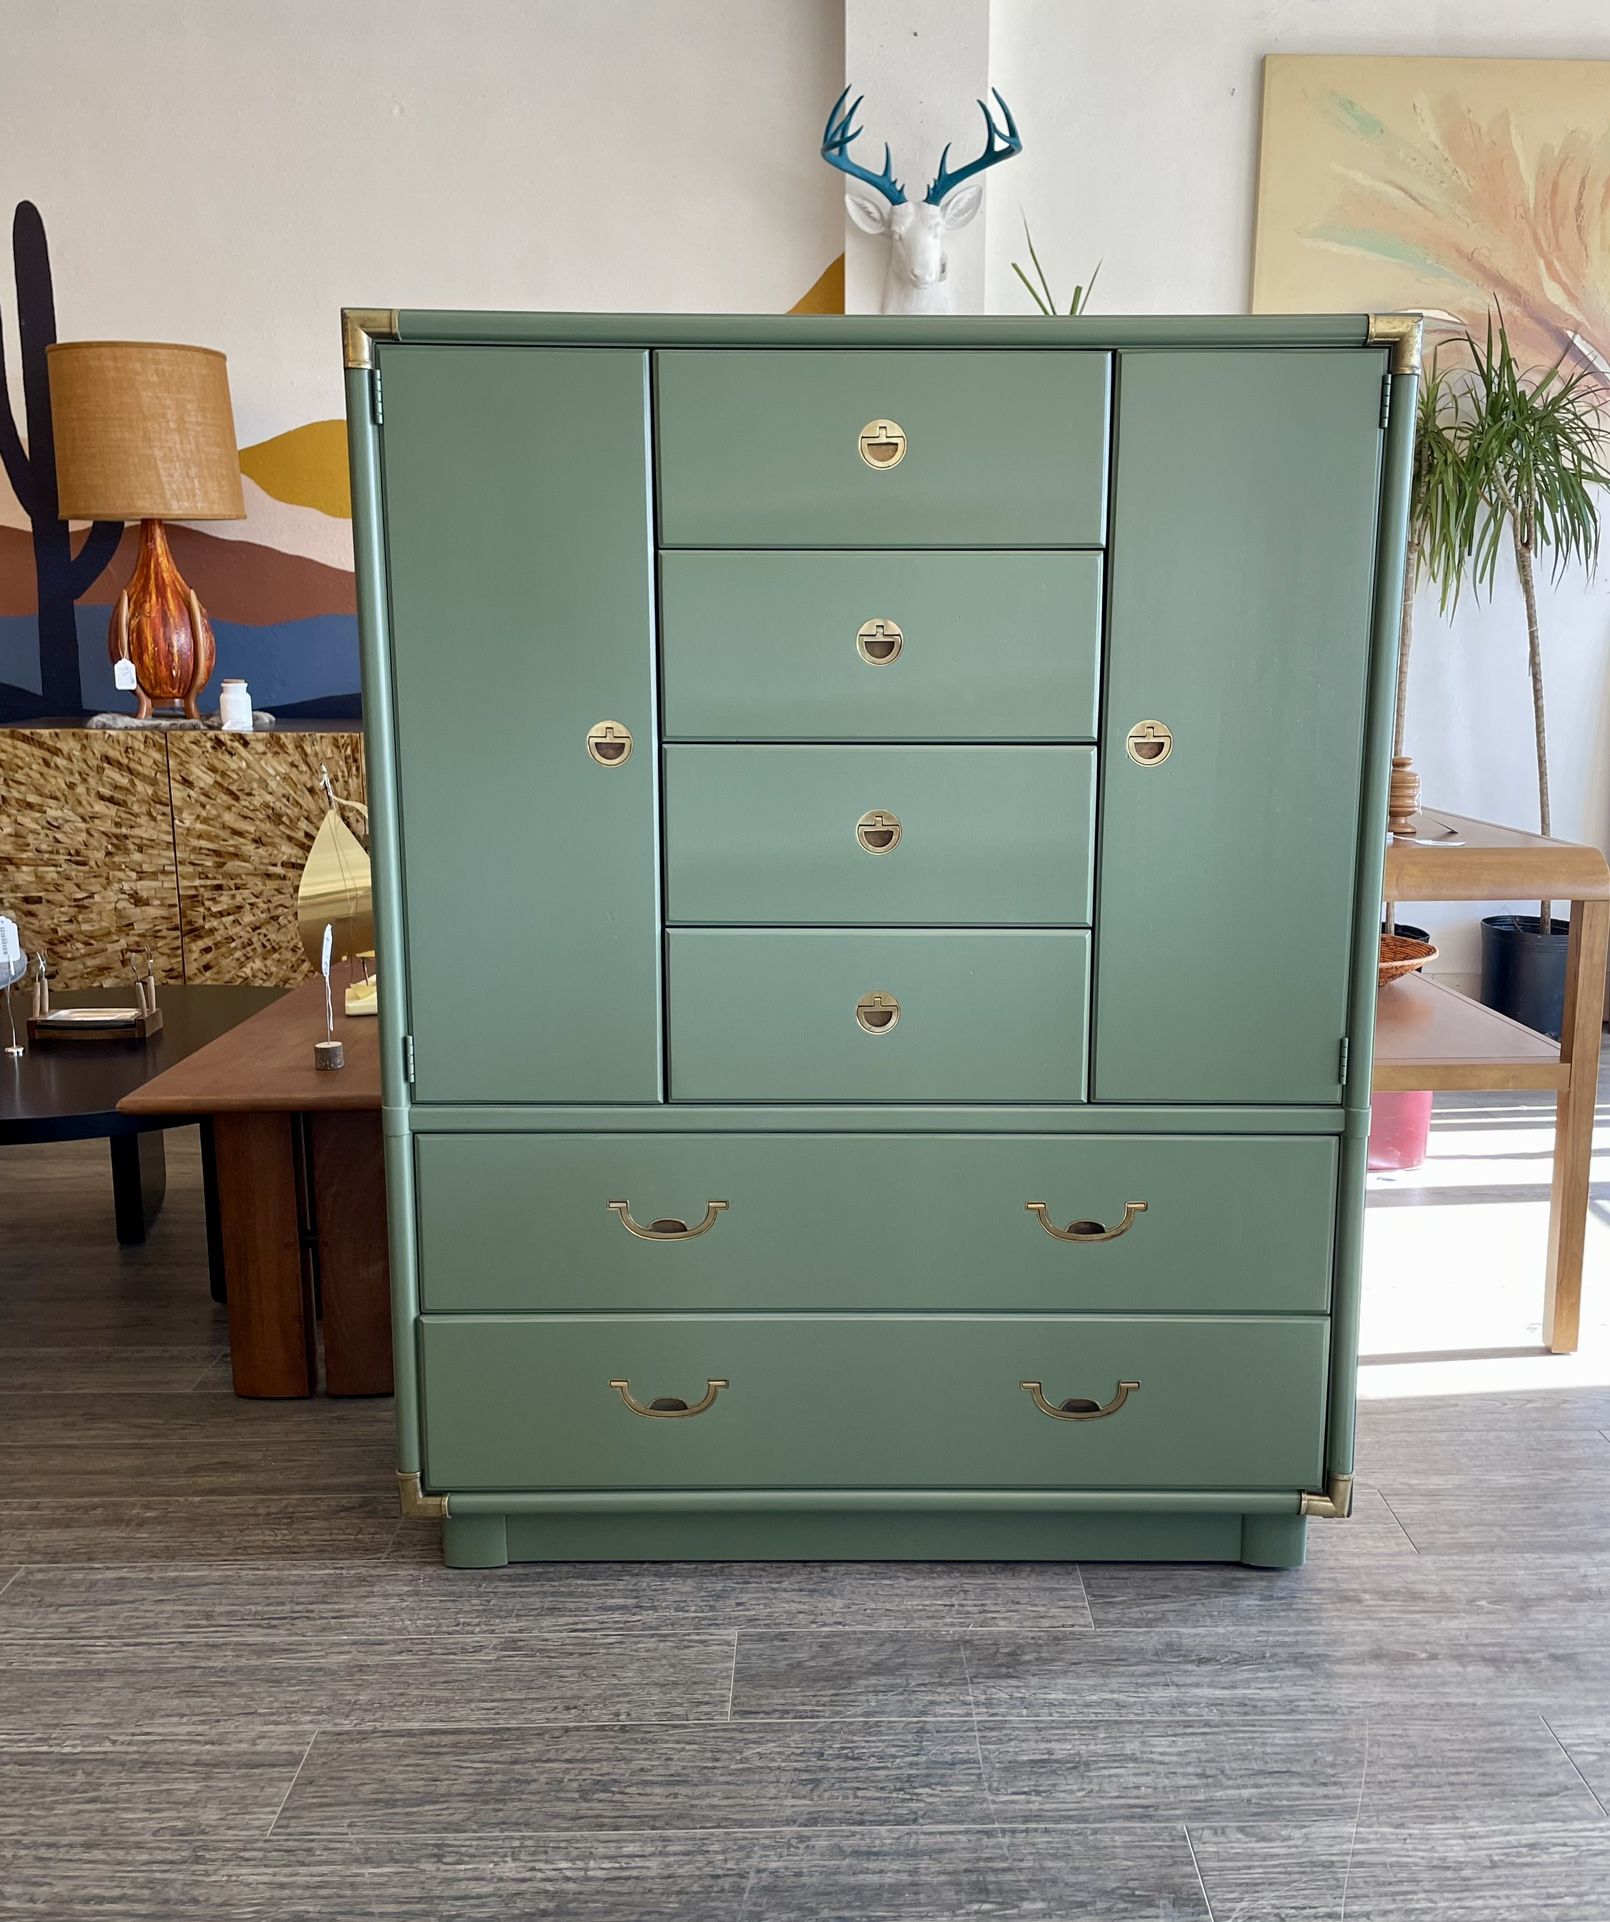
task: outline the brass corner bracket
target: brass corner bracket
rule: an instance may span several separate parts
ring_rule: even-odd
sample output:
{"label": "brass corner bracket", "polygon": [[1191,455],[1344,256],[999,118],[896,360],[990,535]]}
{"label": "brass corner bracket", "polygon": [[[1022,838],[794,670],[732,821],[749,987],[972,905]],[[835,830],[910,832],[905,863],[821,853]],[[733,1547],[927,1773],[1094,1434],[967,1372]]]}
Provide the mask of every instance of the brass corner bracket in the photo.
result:
{"label": "brass corner bracket", "polygon": [[1391,351],[1390,370],[1393,374],[1419,374],[1421,367],[1423,316],[1419,313],[1397,313],[1371,314],[1366,342],[1371,345],[1388,347]]}
{"label": "brass corner bracket", "polygon": [[423,1492],[420,1473],[411,1471],[398,1471],[398,1479],[401,1513],[405,1519],[441,1519],[448,1515],[448,1497],[444,1495],[428,1495]]}
{"label": "brass corner bracket", "polygon": [[394,340],[398,338],[397,312],[393,309],[342,308],[342,328],[344,363],[347,368],[367,368],[373,365],[373,342],[377,340]]}
{"label": "brass corner bracket", "polygon": [[1328,1479],[1325,1493],[1303,1493],[1300,1498],[1300,1514],[1305,1517],[1329,1519],[1345,1519],[1351,1515],[1353,1502],[1353,1475],[1349,1474],[1332,1474]]}

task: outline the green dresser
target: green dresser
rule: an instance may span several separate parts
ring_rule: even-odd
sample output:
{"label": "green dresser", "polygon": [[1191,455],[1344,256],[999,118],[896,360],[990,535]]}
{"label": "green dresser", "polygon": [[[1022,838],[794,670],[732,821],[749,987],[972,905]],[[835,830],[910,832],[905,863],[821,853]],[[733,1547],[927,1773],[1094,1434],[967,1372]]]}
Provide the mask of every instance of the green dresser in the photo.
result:
{"label": "green dresser", "polygon": [[1418,334],[1403,318],[821,321],[349,312],[345,332],[376,897],[403,1509],[443,1518],[448,1561],[769,1557],[1302,1560],[1309,1519],[1348,1513],[1376,924]]}

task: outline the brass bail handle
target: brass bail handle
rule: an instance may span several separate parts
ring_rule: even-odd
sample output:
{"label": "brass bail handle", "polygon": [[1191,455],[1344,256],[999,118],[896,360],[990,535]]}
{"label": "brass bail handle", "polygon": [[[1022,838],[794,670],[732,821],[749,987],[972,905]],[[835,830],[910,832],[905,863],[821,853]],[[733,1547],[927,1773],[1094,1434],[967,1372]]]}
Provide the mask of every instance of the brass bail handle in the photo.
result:
{"label": "brass bail handle", "polygon": [[1146,1201],[1133,1201],[1125,1204],[1121,1222],[1110,1228],[1095,1220],[1081,1219],[1070,1222],[1066,1228],[1057,1228],[1051,1219],[1045,1202],[1025,1202],[1025,1209],[1036,1216],[1045,1230],[1055,1238],[1063,1241],[1093,1244],[1112,1241],[1127,1232],[1139,1214],[1148,1210]]}
{"label": "brass bail handle", "polygon": [[861,1029],[872,1036],[890,1033],[899,1022],[901,1009],[896,997],[885,991],[874,991],[861,997],[856,1004],[855,1019]]}
{"label": "brass bail handle", "polygon": [[1082,1421],[1098,1420],[1111,1416],[1124,1406],[1130,1394],[1140,1391],[1141,1383],[1136,1380],[1117,1382],[1113,1399],[1103,1405],[1083,1398],[1072,1398],[1055,1405],[1046,1398],[1041,1382],[1025,1380],[1017,1385],[1030,1394],[1037,1409],[1046,1416],[1059,1420]]}
{"label": "brass bail handle", "polygon": [[862,660],[872,667],[887,665],[897,659],[902,651],[904,638],[903,631],[897,623],[887,618],[877,618],[866,621],[858,628],[855,639],[857,652]]}
{"label": "brass bail handle", "polygon": [[707,1378],[705,1395],[696,1403],[690,1404],[678,1397],[657,1397],[647,1404],[637,1401],[631,1394],[629,1380],[612,1378],[608,1386],[618,1392],[626,1407],[636,1415],[651,1418],[690,1418],[704,1413],[712,1407],[720,1391],[729,1387],[731,1382],[723,1378]]}
{"label": "brass bail handle", "polygon": [[615,1213],[629,1234],[645,1241],[680,1241],[695,1238],[706,1233],[714,1226],[719,1214],[729,1208],[726,1200],[708,1200],[704,1218],[691,1228],[682,1218],[659,1218],[644,1226],[633,1219],[628,1202],[624,1200],[612,1200],[607,1203],[608,1211]]}

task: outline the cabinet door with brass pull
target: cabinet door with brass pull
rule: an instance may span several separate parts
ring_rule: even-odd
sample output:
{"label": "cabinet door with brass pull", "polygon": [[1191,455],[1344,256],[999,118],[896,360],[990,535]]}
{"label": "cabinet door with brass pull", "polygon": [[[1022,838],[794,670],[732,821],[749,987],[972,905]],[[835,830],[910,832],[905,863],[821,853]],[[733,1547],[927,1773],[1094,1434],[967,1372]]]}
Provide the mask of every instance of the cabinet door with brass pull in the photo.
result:
{"label": "cabinet door with brass pull", "polygon": [[[985,1275],[989,1305],[1003,1312],[1323,1312],[1329,1299],[1337,1144],[1334,1137],[720,1131],[420,1135],[416,1143],[422,1303],[426,1312],[941,1311],[977,1308]],[[832,1012],[846,1052],[876,1073],[909,1042],[927,1045],[918,1014],[883,1038],[854,1026],[851,999]],[[1042,1372],[1030,1357],[1017,1376]],[[1136,1372],[1120,1357],[1116,1377]],[[1024,1195],[1046,1197],[1026,1211]]]}
{"label": "cabinet door with brass pull", "polygon": [[1087,747],[682,745],[665,749],[667,911],[672,924],[935,926],[1084,926],[1090,917],[1096,751]]}
{"label": "cabinet door with brass pull", "polygon": [[1314,1488],[1319,1473],[1328,1327],[1323,1317],[1155,1317],[968,1314],[683,1314],[427,1317],[422,1321],[429,1485],[449,1491],[514,1487],[1009,1488],[1290,1489]]}

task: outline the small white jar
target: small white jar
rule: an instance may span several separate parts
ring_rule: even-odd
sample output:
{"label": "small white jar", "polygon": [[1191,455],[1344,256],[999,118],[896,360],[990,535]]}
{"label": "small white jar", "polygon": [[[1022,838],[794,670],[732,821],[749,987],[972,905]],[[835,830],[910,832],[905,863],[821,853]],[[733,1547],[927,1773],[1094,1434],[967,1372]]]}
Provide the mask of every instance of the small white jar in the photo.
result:
{"label": "small white jar", "polygon": [[235,732],[253,732],[253,708],[247,683],[243,678],[223,679],[220,686],[219,722],[222,731]]}

